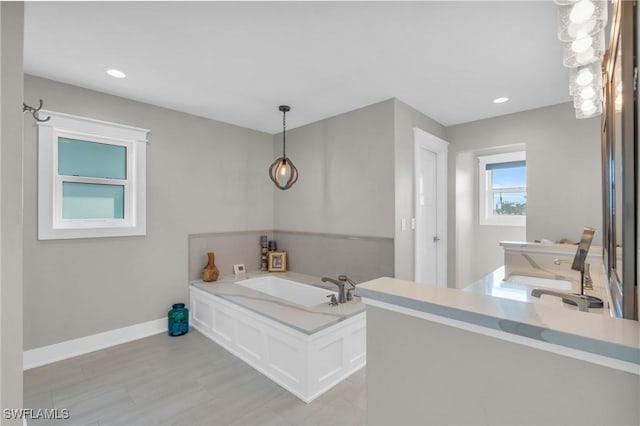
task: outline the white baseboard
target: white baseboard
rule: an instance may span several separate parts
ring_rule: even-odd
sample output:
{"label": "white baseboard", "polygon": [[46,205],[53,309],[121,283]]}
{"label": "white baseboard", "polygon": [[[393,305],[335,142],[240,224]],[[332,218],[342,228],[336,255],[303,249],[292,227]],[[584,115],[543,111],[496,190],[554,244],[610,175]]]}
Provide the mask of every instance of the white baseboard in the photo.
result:
{"label": "white baseboard", "polygon": [[23,352],[23,369],[26,370],[91,352],[113,346],[161,333],[167,331],[167,318],[162,318],[134,325],[108,331],[51,345],[29,350]]}

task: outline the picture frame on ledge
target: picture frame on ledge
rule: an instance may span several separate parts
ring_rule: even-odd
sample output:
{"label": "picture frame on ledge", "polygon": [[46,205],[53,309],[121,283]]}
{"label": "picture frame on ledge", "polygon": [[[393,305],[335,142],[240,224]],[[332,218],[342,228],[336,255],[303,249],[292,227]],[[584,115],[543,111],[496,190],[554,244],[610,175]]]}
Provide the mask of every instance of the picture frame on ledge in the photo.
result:
{"label": "picture frame on ledge", "polygon": [[268,253],[268,272],[285,272],[287,267],[287,253],[283,251],[273,251]]}

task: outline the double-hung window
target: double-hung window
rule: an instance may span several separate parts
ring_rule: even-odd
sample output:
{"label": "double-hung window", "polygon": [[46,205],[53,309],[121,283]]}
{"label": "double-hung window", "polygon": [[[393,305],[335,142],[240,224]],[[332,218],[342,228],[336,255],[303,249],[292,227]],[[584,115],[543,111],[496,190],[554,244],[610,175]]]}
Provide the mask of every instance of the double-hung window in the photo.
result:
{"label": "double-hung window", "polygon": [[526,217],[527,193],[526,188],[526,153],[522,151],[478,157],[479,163],[479,225],[526,226]]}
{"label": "double-hung window", "polygon": [[54,239],[146,235],[146,136],[149,130],[46,111],[51,120],[39,123],[38,186],[38,236],[39,240]]}

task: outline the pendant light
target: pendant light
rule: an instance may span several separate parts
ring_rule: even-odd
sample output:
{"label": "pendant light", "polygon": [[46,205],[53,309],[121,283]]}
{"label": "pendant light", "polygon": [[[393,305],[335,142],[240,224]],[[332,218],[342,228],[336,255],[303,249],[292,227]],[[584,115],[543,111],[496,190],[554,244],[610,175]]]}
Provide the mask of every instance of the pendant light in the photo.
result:
{"label": "pendant light", "polygon": [[283,155],[275,160],[271,165],[269,169],[269,176],[278,189],[285,190],[291,188],[298,178],[298,171],[290,159],[286,155],[286,112],[290,111],[290,107],[286,105],[282,105],[278,108],[283,114]]}

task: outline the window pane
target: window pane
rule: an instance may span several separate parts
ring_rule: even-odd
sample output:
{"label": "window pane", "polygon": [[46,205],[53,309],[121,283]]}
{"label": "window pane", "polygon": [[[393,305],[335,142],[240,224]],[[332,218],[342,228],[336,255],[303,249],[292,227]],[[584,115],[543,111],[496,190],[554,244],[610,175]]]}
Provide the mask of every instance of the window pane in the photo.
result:
{"label": "window pane", "polygon": [[124,219],[124,185],[118,185],[90,184],[85,183],[63,182],[63,219]]}
{"label": "window pane", "polygon": [[493,191],[493,215],[504,215],[519,216],[526,215],[526,192],[507,192]]}
{"label": "window pane", "polygon": [[492,175],[492,188],[521,188],[526,187],[526,167],[514,167],[512,168],[507,168],[495,169],[491,171]]}
{"label": "window pane", "polygon": [[492,170],[508,168],[525,167],[526,165],[526,161],[524,160],[517,160],[517,161],[495,162],[491,163],[487,163],[485,167],[486,170]]}
{"label": "window pane", "polygon": [[126,179],[126,162],[127,156],[126,147],[123,146],[92,142],[60,137],[58,140],[58,174],[62,175],[118,179]]}

